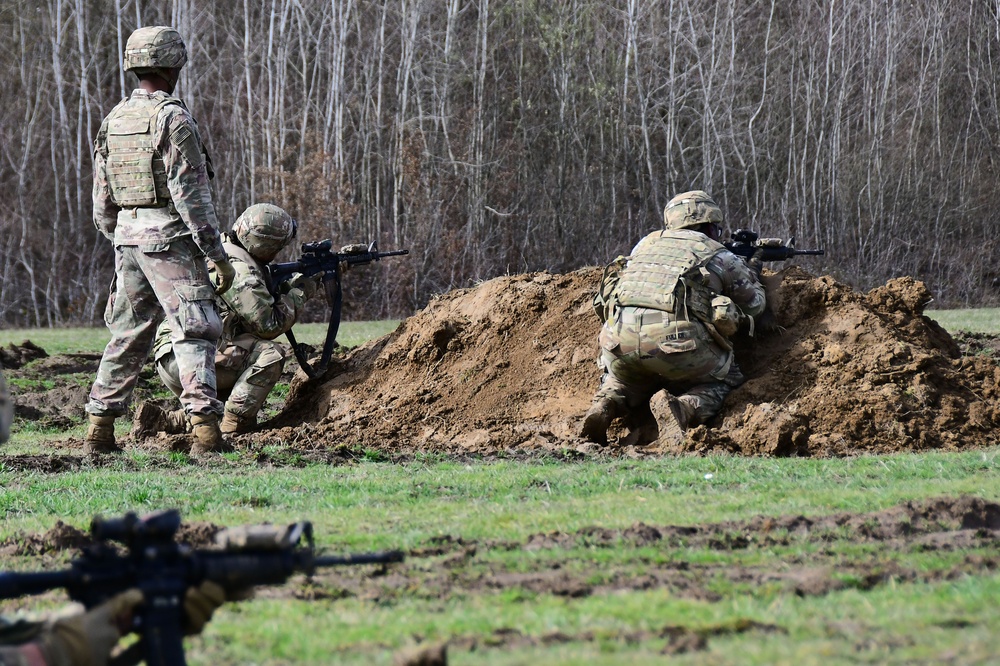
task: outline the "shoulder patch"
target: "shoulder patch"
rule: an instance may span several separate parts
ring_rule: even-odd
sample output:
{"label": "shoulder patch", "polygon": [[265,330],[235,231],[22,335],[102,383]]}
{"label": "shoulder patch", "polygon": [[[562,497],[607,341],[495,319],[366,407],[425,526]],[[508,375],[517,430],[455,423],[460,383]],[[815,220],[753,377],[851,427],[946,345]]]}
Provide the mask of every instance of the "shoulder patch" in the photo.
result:
{"label": "shoulder patch", "polygon": [[171,143],[180,151],[184,158],[191,166],[198,167],[204,164],[205,158],[198,137],[188,124],[184,123],[173,130],[170,134],[169,138]]}

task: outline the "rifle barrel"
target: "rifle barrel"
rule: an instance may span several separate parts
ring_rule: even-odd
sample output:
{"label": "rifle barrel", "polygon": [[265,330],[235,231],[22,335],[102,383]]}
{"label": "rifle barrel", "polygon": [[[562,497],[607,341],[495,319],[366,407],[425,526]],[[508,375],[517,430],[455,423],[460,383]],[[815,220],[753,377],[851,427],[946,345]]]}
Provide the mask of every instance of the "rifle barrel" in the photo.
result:
{"label": "rifle barrel", "polygon": [[343,556],[326,556],[316,557],[313,562],[316,567],[376,563],[389,563],[402,562],[405,557],[405,553],[400,550],[391,550],[368,553],[350,554]]}

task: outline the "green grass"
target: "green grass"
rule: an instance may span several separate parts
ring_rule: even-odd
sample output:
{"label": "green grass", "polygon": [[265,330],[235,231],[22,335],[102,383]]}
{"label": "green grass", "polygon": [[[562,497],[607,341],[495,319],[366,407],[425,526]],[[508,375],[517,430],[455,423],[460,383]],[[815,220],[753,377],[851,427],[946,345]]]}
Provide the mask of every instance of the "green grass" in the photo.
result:
{"label": "green grass", "polygon": [[[92,516],[177,506],[188,520],[228,525],[310,519],[320,545],[334,552],[389,548],[415,549],[444,534],[478,543],[525,542],[531,534],[572,533],[586,527],[625,528],[638,522],[654,525],[697,525],[769,515],[807,515],[880,510],[910,499],[973,494],[995,501],[1000,500],[1000,450],[817,460],[712,457],[577,462],[407,463],[364,462],[349,466],[262,469],[238,456],[211,466],[190,463],[186,458],[141,451],[114,467],[53,474],[0,470],[0,537],[45,530],[58,519],[83,528]],[[556,631],[577,638],[561,643],[476,650],[452,649],[451,663],[654,663],[666,641],[654,635],[667,625],[710,633],[709,648],[678,663],[796,663],[900,663],[957,650],[970,656],[988,654],[990,634],[1000,629],[1000,612],[991,601],[1000,590],[1000,577],[988,574],[953,581],[886,584],[867,591],[849,589],[801,599],[776,587],[747,587],[721,581],[707,585],[723,597],[720,601],[679,598],[663,588],[569,598],[511,588],[438,597],[421,589],[388,591],[379,596],[310,601],[262,598],[225,607],[203,637],[187,641],[191,663],[329,663],[323,655],[336,654],[336,663],[390,663],[393,652],[411,643],[415,634],[430,640],[488,639],[500,631],[515,630],[537,642]],[[618,571],[643,570],[658,563],[689,562],[691,566],[761,567],[781,571],[788,560],[879,558],[878,545],[847,543],[727,550],[660,546],[593,548],[584,541],[564,551],[483,550],[472,558],[465,575],[496,570],[548,570],[550,561],[566,572],[594,569],[594,585]],[[918,549],[889,552],[884,557],[916,570],[941,571],[968,556],[991,557],[990,552],[924,552]],[[780,626],[781,633],[732,630],[747,621]],[[436,558],[411,557],[408,566],[430,570]],[[627,641],[622,635],[641,630],[652,634],[647,640]],[[21,569],[44,566],[23,558],[9,565]]]}
{"label": "green grass", "polygon": [[936,310],[926,311],[925,314],[936,321],[947,330],[954,333],[961,331],[979,333],[1000,334],[1000,308],[983,308],[979,309]]}
{"label": "green grass", "polygon": [[[606,458],[567,462],[555,457],[530,461],[456,461],[433,455],[398,465],[373,450],[353,464],[333,466],[295,459],[299,467],[262,466],[250,452],[236,452],[212,463],[193,462],[185,454],[130,451],[110,466],[51,473],[24,470],[12,459],[0,458],[0,540],[47,530],[58,520],[84,528],[93,515],[178,507],[186,520],[228,525],[312,520],[319,546],[333,553],[388,548],[424,549],[442,537],[480,545],[462,564],[442,565],[451,555],[411,555],[403,568],[415,583],[393,586],[394,578],[353,574],[363,589],[308,601],[266,590],[252,600],[224,605],[203,635],[185,640],[191,664],[391,664],[396,651],[418,642],[450,641],[450,664],[831,664],[996,663],[995,637],[1000,630],[1000,575],[995,574],[996,540],[984,532],[980,546],[939,550],[854,540],[848,529],[822,540],[804,541],[791,535],[785,544],[726,549],[686,543],[598,544],[581,535],[562,548],[528,550],[522,547],[532,535],[574,534],[587,527],[622,530],[633,525],[703,525],[768,516],[875,512],[912,500],[971,494],[1000,503],[1000,449],[833,459],[778,459],[719,456],[637,460]],[[496,572],[580,576],[590,585],[606,585],[618,578],[676,570],[714,598],[657,586],[568,597],[512,584],[496,589],[470,584]],[[719,575],[721,571],[782,571],[811,566],[830,569],[846,588],[819,595],[796,595],[780,582]],[[52,353],[101,350],[107,337],[74,331],[0,331],[0,344],[30,339]],[[7,453],[79,453],[60,444],[69,432],[21,432]],[[950,330],[998,331],[996,311],[928,312]],[[393,329],[397,322],[342,325],[341,343],[352,346]],[[702,649],[666,656],[668,626],[706,638]],[[66,553],[39,559],[0,555],[5,567],[31,571],[64,567]],[[918,578],[894,577],[867,589],[857,562],[919,573]],[[1,609],[59,607],[64,599],[51,593],[31,600],[0,603]],[[326,327],[314,324],[295,328],[301,340],[321,345]],[[282,589],[297,589],[304,584],[296,578]],[[267,452],[280,460],[281,446]]]}
{"label": "green grass", "polygon": [[[28,339],[51,355],[70,353],[86,353],[101,352],[111,337],[106,328],[89,328],[39,329],[12,329],[0,330],[0,347],[12,344],[19,345]],[[399,320],[383,320],[385,321],[342,322],[338,332],[338,343],[345,347],[351,348],[391,332],[399,324]],[[298,341],[313,345],[322,346],[326,336],[327,324],[300,324],[294,327],[293,331]]]}

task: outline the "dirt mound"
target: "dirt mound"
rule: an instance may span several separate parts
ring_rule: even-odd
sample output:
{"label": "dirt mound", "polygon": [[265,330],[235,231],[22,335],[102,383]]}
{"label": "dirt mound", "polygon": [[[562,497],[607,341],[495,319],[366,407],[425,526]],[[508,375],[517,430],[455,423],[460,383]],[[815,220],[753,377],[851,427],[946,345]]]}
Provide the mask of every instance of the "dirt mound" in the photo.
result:
{"label": "dirt mound", "polygon": [[17,345],[10,343],[6,348],[0,348],[0,367],[8,369],[16,369],[35,359],[47,357],[47,353],[42,349],[33,343],[26,340],[21,345]]}
{"label": "dirt mound", "polygon": [[739,350],[748,381],[731,394],[717,423],[693,430],[687,446],[694,450],[722,449],[749,455],[829,455],[982,446],[996,443],[995,427],[1000,421],[1000,371],[995,361],[985,356],[963,357],[957,344],[939,325],[921,313],[931,297],[923,283],[909,278],[896,279],[863,295],[827,277],[816,278],[795,267],[783,272],[781,285],[771,293],[771,302],[782,332],[761,336],[750,346],[743,340]]}
{"label": "dirt mound", "polygon": [[39,556],[55,553],[66,550],[74,550],[82,548],[92,543],[89,534],[73,526],[57,521],[53,527],[43,534],[19,534],[0,543],[0,555],[7,556]]}
{"label": "dirt mound", "polygon": [[[601,378],[596,362],[598,324],[589,303],[601,276],[597,267],[562,275],[539,273],[500,277],[472,288],[441,295],[387,336],[364,345],[338,361],[321,381],[295,377],[285,410],[246,442],[278,442],[307,448],[362,447],[376,450],[495,454],[503,451],[593,449],[576,437],[577,426]],[[932,297],[922,283],[909,278],[896,279],[864,295],[828,277],[815,277],[793,266],[772,277],[769,294],[776,321],[773,329],[736,342],[747,382],[731,394],[720,416],[691,431],[682,452],[726,451],[748,455],[794,455],[823,456],[993,445],[995,428],[1000,422],[1000,372],[995,361],[984,355],[965,357],[950,335],[921,312]],[[610,449],[641,455],[650,451],[643,440],[616,423]]]}
{"label": "dirt mound", "polygon": [[356,349],[328,372],[326,382],[307,381],[299,374],[293,383],[285,410],[267,426],[281,428],[269,435],[291,443],[325,446],[343,444],[379,448],[406,447],[457,452],[488,452],[515,447],[553,447],[573,438],[577,420],[587,407],[600,376],[595,361],[596,321],[589,302],[599,273],[595,268],[564,275],[541,273],[497,278],[471,289],[457,290],[434,299],[425,309],[401,323],[393,333]]}

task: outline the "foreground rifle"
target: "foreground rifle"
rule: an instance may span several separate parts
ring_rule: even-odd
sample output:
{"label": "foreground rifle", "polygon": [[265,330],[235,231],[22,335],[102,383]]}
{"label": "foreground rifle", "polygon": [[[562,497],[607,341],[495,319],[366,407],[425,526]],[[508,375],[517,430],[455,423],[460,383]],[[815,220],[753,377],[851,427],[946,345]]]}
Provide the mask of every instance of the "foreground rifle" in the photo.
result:
{"label": "foreground rifle", "polygon": [[[312,575],[318,567],[399,562],[405,557],[400,550],[333,557],[315,556],[311,523],[301,522],[286,527],[260,526],[240,528],[221,533],[236,536],[224,549],[196,550],[173,541],[181,521],[178,510],[166,510],[140,517],[131,512],[118,519],[94,518],[91,527],[93,544],[85,547],[81,556],[73,560],[68,571],[0,574],[0,598],[7,599],[64,587],[71,598],[89,609],[128,589],[137,588],[144,593],[144,603],[138,609],[131,629],[141,634],[141,639],[110,662],[115,666],[136,664],[143,660],[150,666],[185,665],[183,646],[183,601],[188,588],[210,579],[230,593],[261,585],[282,584],[294,573]],[[116,540],[127,547],[124,555],[110,542]]]}
{"label": "foreground rifle", "polygon": [[760,250],[760,261],[765,262],[783,261],[801,255],[825,255],[824,249],[813,250],[798,250],[794,248],[794,237],[784,244],[780,238],[760,238],[758,234],[750,230],[738,229],[732,235],[732,240],[724,242],[723,245],[732,253],[748,261]]}
{"label": "foreground rifle", "polygon": [[308,363],[306,346],[297,343],[291,329],[286,334],[300,365],[308,377],[313,379],[323,374],[329,365],[340,324],[342,304],[341,265],[342,261],[347,267],[367,264],[388,257],[409,254],[407,249],[384,252],[379,252],[376,241],[366,246],[362,244],[345,246],[340,253],[332,252],[332,240],[305,243],[301,246],[302,256],[297,261],[270,264],[268,268],[272,292],[277,293],[280,286],[297,274],[308,277],[322,273],[328,300],[331,305],[331,313],[320,363],[314,367]]}

